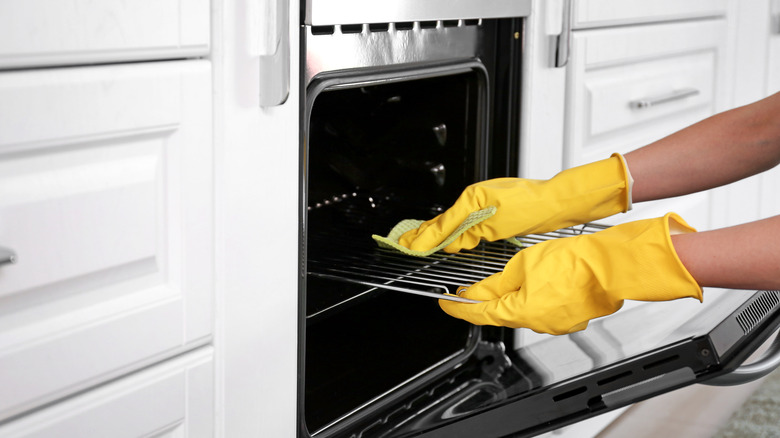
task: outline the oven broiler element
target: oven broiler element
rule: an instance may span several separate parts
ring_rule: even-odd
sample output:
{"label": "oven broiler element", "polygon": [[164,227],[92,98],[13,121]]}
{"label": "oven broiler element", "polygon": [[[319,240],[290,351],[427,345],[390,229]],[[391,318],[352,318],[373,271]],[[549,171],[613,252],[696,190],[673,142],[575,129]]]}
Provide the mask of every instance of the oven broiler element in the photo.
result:
{"label": "oven broiler element", "polygon": [[[418,257],[406,255],[394,250],[358,244],[360,237],[349,232],[335,231],[331,234],[315,237],[324,240],[320,244],[330,247],[334,251],[318,252],[319,257],[310,259],[308,263],[308,275],[360,285],[367,288],[349,299],[356,299],[380,289],[459,301],[456,293],[459,286],[468,286],[502,270],[507,262],[521,249],[543,241],[592,233],[605,229],[605,225],[585,224],[544,234],[535,234],[516,238],[520,246],[503,241],[497,242],[483,242],[475,248],[454,254],[439,252],[427,257]],[[348,240],[343,236],[351,236]],[[314,317],[316,313],[308,316]]]}

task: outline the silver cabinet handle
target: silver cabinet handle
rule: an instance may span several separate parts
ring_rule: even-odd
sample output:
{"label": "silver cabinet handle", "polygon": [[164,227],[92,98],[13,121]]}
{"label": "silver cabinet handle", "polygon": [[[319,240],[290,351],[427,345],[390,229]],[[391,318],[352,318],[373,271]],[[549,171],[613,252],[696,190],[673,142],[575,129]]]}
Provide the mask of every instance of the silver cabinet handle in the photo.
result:
{"label": "silver cabinet handle", "polygon": [[711,379],[702,383],[707,385],[716,386],[732,386],[744,384],[758,379],[767,375],[780,366],[780,334],[774,340],[772,344],[759,360],[750,364],[741,366],[729,373]]}
{"label": "silver cabinet handle", "polygon": [[290,54],[289,31],[289,0],[255,0],[254,6],[258,8],[258,15],[254,18],[260,21],[257,25],[263,27],[263,34],[259,54],[260,61],[259,76],[260,85],[259,92],[260,106],[265,107],[277,106],[282,104],[288,99],[290,88]]}
{"label": "silver cabinet handle", "polygon": [[699,90],[692,88],[686,88],[684,89],[677,90],[671,93],[667,94],[634,100],[629,102],[629,106],[633,109],[640,109],[647,108],[664,103],[680,100],[700,94]]}
{"label": "silver cabinet handle", "polygon": [[563,7],[561,32],[557,40],[555,67],[559,68],[567,65],[570,55],[571,35],[573,15],[572,9],[573,5],[573,0],[565,0]]}
{"label": "silver cabinet handle", "polygon": [[13,250],[5,247],[0,247],[0,265],[16,263],[17,259],[17,255]]}

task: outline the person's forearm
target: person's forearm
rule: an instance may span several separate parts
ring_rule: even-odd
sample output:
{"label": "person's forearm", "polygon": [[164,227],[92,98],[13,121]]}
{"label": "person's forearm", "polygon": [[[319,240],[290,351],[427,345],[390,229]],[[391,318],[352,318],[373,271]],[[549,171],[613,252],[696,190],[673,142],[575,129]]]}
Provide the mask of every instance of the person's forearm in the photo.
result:
{"label": "person's forearm", "polygon": [[780,92],[755,103],[718,114],[644,147],[626,154],[625,159],[634,180],[632,196],[634,202],[666,198],[700,191],[727,184],[769,169],[780,163]]}
{"label": "person's forearm", "polygon": [[672,240],[674,247],[684,266],[701,286],[747,289],[780,289],[780,215],[771,218],[716,230],[685,234],[673,235]]}

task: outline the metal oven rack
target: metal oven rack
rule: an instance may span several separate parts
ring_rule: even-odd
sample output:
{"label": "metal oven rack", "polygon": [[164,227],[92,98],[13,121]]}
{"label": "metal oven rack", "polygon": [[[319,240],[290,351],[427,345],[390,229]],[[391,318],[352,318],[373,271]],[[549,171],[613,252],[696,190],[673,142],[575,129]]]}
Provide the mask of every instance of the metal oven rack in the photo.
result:
{"label": "metal oven rack", "polygon": [[394,250],[356,243],[353,239],[333,238],[328,240],[329,251],[318,251],[320,257],[309,259],[307,269],[308,275],[325,279],[357,284],[368,288],[363,294],[379,289],[389,290],[427,296],[439,297],[443,294],[454,294],[459,287],[472,284],[502,270],[511,257],[523,248],[548,240],[594,233],[608,227],[596,224],[585,224],[548,233],[530,235],[516,238],[520,246],[505,241],[497,242],[483,242],[473,250],[464,250],[456,254],[436,253],[427,257],[417,257],[406,255]]}

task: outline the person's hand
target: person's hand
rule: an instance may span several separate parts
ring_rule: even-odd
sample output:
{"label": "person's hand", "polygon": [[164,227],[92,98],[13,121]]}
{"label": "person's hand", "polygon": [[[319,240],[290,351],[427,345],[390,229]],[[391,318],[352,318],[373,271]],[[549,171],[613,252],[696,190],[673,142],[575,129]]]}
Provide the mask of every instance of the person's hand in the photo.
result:
{"label": "person's hand", "polygon": [[494,241],[520,235],[546,232],[607,217],[631,209],[630,175],[621,156],[616,153],[608,159],[565,170],[549,180],[537,180],[518,178],[501,178],[484,181],[468,186],[452,207],[440,215],[403,234],[397,243],[414,251],[426,251],[437,246],[455,231],[470,213],[492,206],[496,206],[496,214],[471,228],[443,249],[447,252],[454,253],[464,248],[471,249],[482,239]]}
{"label": "person's hand", "polygon": [[593,234],[550,240],[519,251],[506,265],[504,271],[493,275],[473,285],[458,295],[483,302],[476,304],[466,304],[439,300],[441,308],[450,315],[478,325],[492,325],[516,328],[525,327],[541,333],[566,334],[585,329],[591,319],[610,314],[620,309],[624,300],[663,301],[687,297],[702,299],[702,290],[680,261],[671,242],[670,233],[689,232],[695,231],[673,212],[663,217],[621,224]]}

